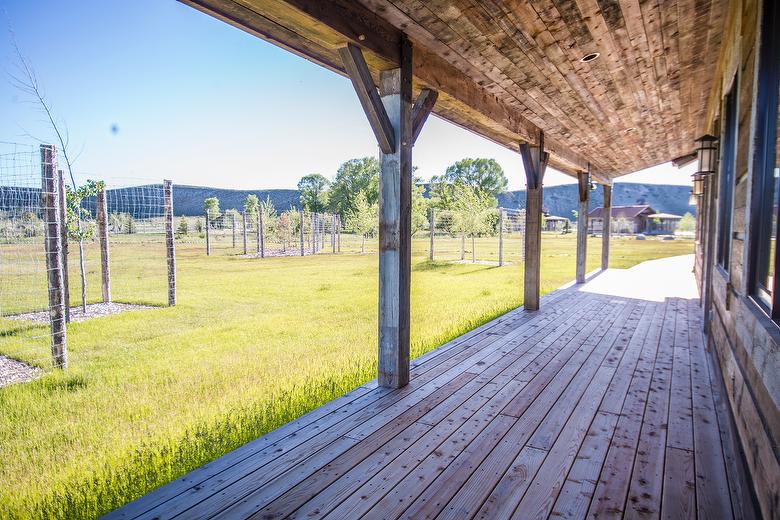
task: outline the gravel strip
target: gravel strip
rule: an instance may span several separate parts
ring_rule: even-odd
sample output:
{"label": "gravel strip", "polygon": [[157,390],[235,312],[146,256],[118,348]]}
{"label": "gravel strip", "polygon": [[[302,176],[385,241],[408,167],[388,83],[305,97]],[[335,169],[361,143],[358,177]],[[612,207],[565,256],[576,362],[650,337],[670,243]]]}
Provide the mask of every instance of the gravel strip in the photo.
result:
{"label": "gravel strip", "polygon": [[18,383],[28,382],[41,376],[44,372],[39,368],[30,366],[26,364],[16,360],[0,355],[0,388],[10,385]]}
{"label": "gravel strip", "polygon": [[[88,304],[86,314],[82,312],[81,306],[71,308],[70,314],[71,322],[81,322],[92,319],[117,314],[128,311],[155,308],[149,306],[119,303],[98,303],[96,304]],[[5,317],[12,320],[29,321],[36,323],[48,323],[49,319],[49,310],[7,316]]]}

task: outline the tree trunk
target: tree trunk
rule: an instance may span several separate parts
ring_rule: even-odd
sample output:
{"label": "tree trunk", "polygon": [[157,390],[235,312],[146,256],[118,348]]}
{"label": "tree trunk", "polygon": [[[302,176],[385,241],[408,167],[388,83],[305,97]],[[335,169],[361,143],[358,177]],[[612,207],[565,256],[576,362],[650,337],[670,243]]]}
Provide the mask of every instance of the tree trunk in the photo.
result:
{"label": "tree trunk", "polygon": [[362,235],[361,252],[362,253],[364,253],[365,237],[365,235]]}

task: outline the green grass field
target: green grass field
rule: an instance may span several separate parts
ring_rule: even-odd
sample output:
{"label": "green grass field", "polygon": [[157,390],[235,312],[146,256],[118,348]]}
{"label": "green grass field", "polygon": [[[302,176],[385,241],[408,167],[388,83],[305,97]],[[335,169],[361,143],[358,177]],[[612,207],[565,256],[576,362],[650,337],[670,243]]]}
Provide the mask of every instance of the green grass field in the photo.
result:
{"label": "green grass field", "polygon": [[[63,373],[49,370],[40,380],[0,389],[0,518],[56,517],[64,518],[93,517],[106,512],[376,377],[377,255],[348,254],[254,259],[235,255],[232,249],[216,247],[214,256],[205,257],[201,243],[177,244],[179,304],[176,308],[160,307],[69,325],[68,337],[71,368]],[[507,239],[508,260],[515,263],[504,267],[427,261],[427,240],[415,240],[412,279],[412,350],[415,357],[521,304],[522,270],[519,239]],[[161,305],[166,301],[164,260],[161,244],[128,239],[112,242],[114,300]],[[546,293],[574,277],[575,236],[544,235],[541,286]],[[692,253],[692,241],[641,241],[613,238],[612,267],[627,267],[648,259]],[[49,351],[44,332],[8,333],[0,339],[0,353],[45,365]],[[45,287],[37,272],[5,273],[5,294],[17,287],[20,297],[10,299],[18,312],[32,309]],[[89,297],[94,302],[99,296],[99,272],[93,245],[89,245]],[[479,242],[480,260],[494,258],[498,251],[495,238]],[[588,268],[595,269],[600,257],[601,239],[590,239]],[[441,242],[442,257],[460,257],[460,241]],[[74,304],[79,294],[75,255],[71,255],[71,287]],[[19,326],[5,322],[0,329],[7,331]]]}

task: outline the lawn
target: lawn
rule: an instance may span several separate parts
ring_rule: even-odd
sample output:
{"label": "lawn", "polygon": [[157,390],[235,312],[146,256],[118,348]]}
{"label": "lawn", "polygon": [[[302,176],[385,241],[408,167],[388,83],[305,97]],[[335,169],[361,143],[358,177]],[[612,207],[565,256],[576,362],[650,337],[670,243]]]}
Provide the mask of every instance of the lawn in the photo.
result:
{"label": "lawn", "polygon": [[[0,389],[0,517],[93,517],[106,512],[376,377],[376,324],[377,255],[351,253],[257,259],[243,257],[217,243],[212,257],[206,257],[199,241],[177,244],[179,303],[176,308],[165,308],[165,263],[160,243],[127,239],[114,241],[112,252],[113,295],[116,301],[152,304],[160,307],[69,325],[68,338],[71,367],[65,373],[51,371],[35,382]],[[522,266],[519,260],[520,241],[511,237],[505,241],[506,258],[513,264],[502,267],[427,261],[427,239],[415,240],[412,271],[412,352],[415,357],[521,304]],[[542,290],[547,293],[574,277],[575,241],[574,236],[545,235],[543,239]],[[628,267],[646,259],[692,253],[692,241],[638,241],[614,237],[611,267]],[[0,336],[0,353],[45,366],[48,350],[43,332]],[[0,273],[6,280],[4,299],[14,287],[20,296],[12,299],[19,312],[29,309],[44,290],[37,273]],[[99,296],[99,267],[93,245],[88,245],[89,297],[94,302]],[[484,238],[477,245],[480,260],[497,258],[497,240]],[[440,258],[460,258],[460,240],[441,241]],[[600,239],[589,239],[588,269],[594,269],[600,262]],[[71,255],[71,287],[74,303],[79,295],[75,255]]]}

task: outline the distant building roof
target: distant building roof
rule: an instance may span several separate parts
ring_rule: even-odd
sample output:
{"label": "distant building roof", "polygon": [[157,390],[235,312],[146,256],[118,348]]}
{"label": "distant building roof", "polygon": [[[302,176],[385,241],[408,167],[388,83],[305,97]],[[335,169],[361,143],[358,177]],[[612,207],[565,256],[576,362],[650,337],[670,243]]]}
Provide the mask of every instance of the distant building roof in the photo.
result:
{"label": "distant building roof", "polygon": [[546,215],[545,220],[550,221],[568,221],[568,219],[564,217],[556,216],[547,216]]}
{"label": "distant building roof", "polygon": [[672,214],[664,213],[656,213],[654,214],[648,215],[648,218],[654,219],[654,218],[670,220],[678,220],[682,218],[682,216]]}
{"label": "distant building roof", "polygon": [[[611,218],[635,218],[643,214],[647,215],[655,214],[655,210],[648,205],[635,205],[631,206],[612,206],[611,211]],[[589,218],[603,218],[603,207],[597,207],[590,211],[588,215]]]}

